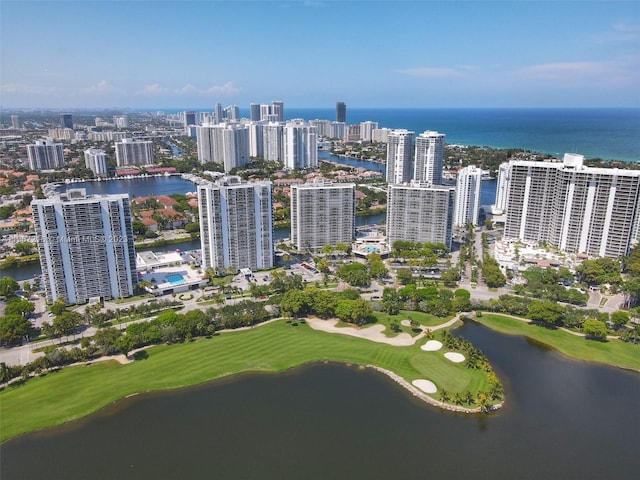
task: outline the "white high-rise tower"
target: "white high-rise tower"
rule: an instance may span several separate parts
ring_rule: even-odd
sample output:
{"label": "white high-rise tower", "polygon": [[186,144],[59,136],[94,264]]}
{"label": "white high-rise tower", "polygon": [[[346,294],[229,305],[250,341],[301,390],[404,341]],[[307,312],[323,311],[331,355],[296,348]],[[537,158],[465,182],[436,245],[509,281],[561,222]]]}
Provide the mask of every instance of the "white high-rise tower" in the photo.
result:
{"label": "white high-rise tower", "polygon": [[444,161],[445,141],[445,135],[434,131],[425,131],[416,138],[415,145],[415,158],[413,179],[417,181],[426,182],[436,185],[442,184],[442,173]]}
{"label": "white high-rise tower", "polygon": [[468,166],[459,170],[456,185],[456,197],[454,219],[454,225],[461,227],[469,223],[477,226],[481,199],[481,184],[482,170],[474,166]]}
{"label": "white high-rise tower", "polygon": [[399,184],[409,182],[411,178],[413,171],[414,139],[414,133],[404,129],[389,131],[387,149],[387,182],[391,184]]}
{"label": "white high-rise tower", "polygon": [[133,295],[133,285],[137,283],[136,264],[129,198],[127,194],[87,196],[85,189],[72,189],[53,198],[33,200],[32,205],[35,230],[37,235],[43,283],[48,303],[63,297],[69,304],[84,303],[93,298],[107,299],[127,297]]}

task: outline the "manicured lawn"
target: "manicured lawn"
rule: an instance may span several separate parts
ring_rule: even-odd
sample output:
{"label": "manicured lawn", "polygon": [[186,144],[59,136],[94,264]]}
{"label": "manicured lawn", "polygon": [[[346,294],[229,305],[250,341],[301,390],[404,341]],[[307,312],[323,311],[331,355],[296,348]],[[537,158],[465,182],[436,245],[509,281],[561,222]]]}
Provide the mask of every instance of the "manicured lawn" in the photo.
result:
{"label": "manicured lawn", "polygon": [[[384,324],[386,327],[384,334],[389,337],[397,336],[396,332],[391,331],[390,325],[392,321],[396,321],[400,324],[401,320],[417,320],[422,326],[433,327],[445,323],[450,320],[453,316],[441,318],[421,312],[413,311],[400,311],[399,315],[390,315],[380,312],[374,312],[378,323]],[[413,336],[415,336],[421,332],[414,332],[412,328],[410,327],[401,326],[401,331],[408,333]]]}
{"label": "manicured lawn", "polygon": [[640,345],[635,345],[617,340],[610,340],[606,342],[596,341],[573,335],[561,330],[553,330],[500,315],[483,313],[483,317],[476,317],[475,320],[482,324],[500,332],[512,335],[522,335],[543,343],[556,349],[563,354],[574,359],[596,362],[624,368],[628,368],[640,371]]}
{"label": "manicured lawn", "polygon": [[409,381],[420,378],[432,380],[438,387],[452,393],[469,390],[474,394],[487,388],[485,372],[472,370],[444,359],[443,352],[422,352],[418,345],[407,347],[396,347],[351,337],[315,331],[305,324],[293,325],[284,321],[274,323],[246,331],[224,333],[213,338],[169,346],[163,345],[148,349],[148,358],[125,365],[114,362],[101,362],[88,366],[68,367],[40,378],[29,379],[24,385],[10,386],[0,392],[0,440],[4,441],[22,433],[60,424],[90,414],[115,401],[135,393],[189,386],[241,372],[277,372],[309,362],[326,360],[377,366],[393,371]]}

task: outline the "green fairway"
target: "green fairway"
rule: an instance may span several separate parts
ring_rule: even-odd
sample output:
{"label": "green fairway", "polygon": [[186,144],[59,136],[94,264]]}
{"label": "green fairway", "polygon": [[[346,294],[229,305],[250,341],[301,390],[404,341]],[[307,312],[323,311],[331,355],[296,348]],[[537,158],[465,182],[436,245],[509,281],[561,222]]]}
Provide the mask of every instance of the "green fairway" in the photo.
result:
{"label": "green fairway", "polygon": [[[432,327],[445,323],[454,317],[452,316],[441,318],[423,312],[402,310],[396,315],[391,315],[381,312],[375,312],[376,322],[385,325],[386,328],[384,334],[388,337],[395,337],[399,332],[392,331],[391,326],[391,322],[395,321],[400,324],[402,320],[415,320],[419,322],[421,326]],[[400,331],[405,332],[413,336],[419,335],[420,331],[415,331],[410,327],[400,326]]]}
{"label": "green fairway", "polygon": [[477,316],[474,320],[497,331],[512,335],[522,335],[540,342],[556,349],[563,354],[574,359],[602,363],[618,367],[632,369],[640,371],[640,346],[616,340],[611,340],[604,342],[587,339],[581,336],[577,336],[561,330],[547,328],[501,315],[484,313],[481,318]]}
{"label": "green fairway", "polygon": [[242,332],[228,332],[212,338],[179,344],[158,346],[148,349],[148,358],[125,365],[114,362],[101,362],[88,366],[68,367],[40,378],[31,379],[23,385],[11,386],[0,392],[0,437],[2,441],[23,433],[59,424],[88,415],[117,400],[136,393],[189,386],[241,372],[279,372],[308,362],[326,360],[377,366],[394,372],[410,382],[421,377],[433,381],[438,387],[452,393],[470,390],[473,394],[487,389],[486,372],[468,369],[462,364],[455,364],[443,358],[444,350],[437,352],[423,352],[419,347],[422,342],[410,347],[396,347],[357,338],[315,331],[303,323],[289,323],[279,321]]}

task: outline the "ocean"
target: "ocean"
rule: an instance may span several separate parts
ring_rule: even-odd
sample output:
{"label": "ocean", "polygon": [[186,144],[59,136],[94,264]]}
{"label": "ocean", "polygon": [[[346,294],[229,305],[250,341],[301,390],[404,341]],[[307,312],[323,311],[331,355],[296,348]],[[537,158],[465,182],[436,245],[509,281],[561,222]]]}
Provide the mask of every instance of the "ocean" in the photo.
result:
{"label": "ocean", "polygon": [[[402,128],[419,133],[430,129],[446,134],[447,144],[487,146],[494,148],[518,148],[560,157],[566,152],[579,153],[588,158],[600,158],[604,160],[619,160],[627,162],[640,162],[640,108],[506,108],[440,109],[418,108],[351,108],[347,107],[347,124],[357,124],[364,121],[377,121],[380,128]],[[320,119],[335,120],[334,108],[287,108],[285,103],[285,118]],[[249,110],[241,108],[241,116],[249,117]],[[168,113],[176,113],[183,110],[163,110]],[[212,111],[209,107],[202,109],[196,111]]]}

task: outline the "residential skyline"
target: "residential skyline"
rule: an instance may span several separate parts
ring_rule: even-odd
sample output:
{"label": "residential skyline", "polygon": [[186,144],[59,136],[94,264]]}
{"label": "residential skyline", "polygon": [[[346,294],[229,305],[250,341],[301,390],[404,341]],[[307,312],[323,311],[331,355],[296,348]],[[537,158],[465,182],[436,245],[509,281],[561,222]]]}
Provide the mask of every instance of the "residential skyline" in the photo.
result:
{"label": "residential skyline", "polygon": [[297,0],[265,2],[199,1],[26,1],[4,0],[0,19],[1,67],[0,105],[4,108],[177,108],[221,104],[247,107],[250,103],[283,100],[289,108],[332,106],[342,100],[350,107],[571,107],[640,106],[637,89],[640,79],[640,11],[636,2],[614,1],[515,2],[359,1],[346,2]]}

